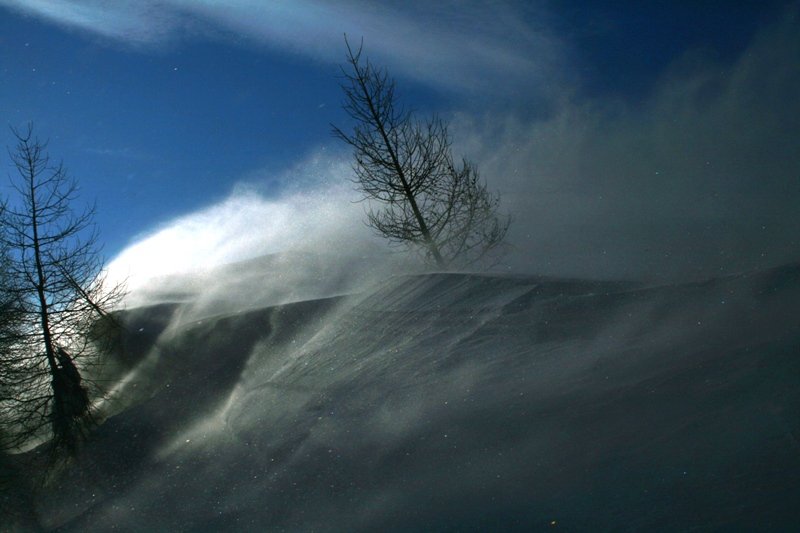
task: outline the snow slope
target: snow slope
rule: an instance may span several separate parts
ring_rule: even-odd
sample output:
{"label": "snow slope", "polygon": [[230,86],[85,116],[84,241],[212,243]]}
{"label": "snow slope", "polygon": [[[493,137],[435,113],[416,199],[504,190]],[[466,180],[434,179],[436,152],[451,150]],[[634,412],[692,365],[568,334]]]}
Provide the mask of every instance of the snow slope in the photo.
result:
{"label": "snow slope", "polygon": [[800,517],[800,264],[686,285],[641,287],[619,283],[447,274],[395,277],[362,293],[200,318],[184,303],[131,310],[119,368],[126,371],[113,408],[121,411],[104,424],[83,458],[37,504],[46,529],[64,531],[579,531],[789,530]]}

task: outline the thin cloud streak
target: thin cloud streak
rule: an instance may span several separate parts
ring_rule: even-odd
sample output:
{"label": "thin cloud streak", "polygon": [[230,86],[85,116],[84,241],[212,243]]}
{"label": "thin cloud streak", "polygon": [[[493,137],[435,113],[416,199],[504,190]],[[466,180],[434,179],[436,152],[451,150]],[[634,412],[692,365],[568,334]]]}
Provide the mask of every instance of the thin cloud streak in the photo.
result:
{"label": "thin cloud streak", "polygon": [[343,53],[343,34],[347,33],[355,45],[364,37],[369,54],[392,67],[393,73],[450,90],[498,90],[492,80],[503,79],[504,87],[511,91],[522,83],[550,92],[559,77],[557,65],[561,64],[559,40],[542,30],[535,30],[522,21],[526,13],[506,3],[457,2],[430,6],[423,2],[405,3],[401,9],[389,3],[382,5],[360,0],[352,0],[333,3],[310,0],[270,1],[240,0],[224,2],[209,0],[171,0],[109,3],[96,0],[0,0],[0,4],[69,28],[73,28],[138,47],[155,47],[178,40],[203,38],[240,40],[245,38],[254,44],[301,55],[327,63],[341,64]]}
{"label": "thin cloud streak", "polygon": [[138,46],[157,43],[167,38],[170,32],[174,30],[177,24],[174,12],[166,11],[156,12],[154,3],[148,2],[135,3],[131,2],[110,3],[93,0],[0,0],[0,6],[5,6],[26,14],[36,16],[68,28],[74,28],[107,38],[125,42]]}

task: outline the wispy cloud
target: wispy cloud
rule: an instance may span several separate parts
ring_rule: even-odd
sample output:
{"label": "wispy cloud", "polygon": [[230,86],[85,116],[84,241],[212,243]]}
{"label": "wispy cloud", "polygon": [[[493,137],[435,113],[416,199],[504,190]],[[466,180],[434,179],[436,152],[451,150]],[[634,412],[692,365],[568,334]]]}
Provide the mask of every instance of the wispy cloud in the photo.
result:
{"label": "wispy cloud", "polygon": [[440,2],[432,6],[420,0],[401,4],[351,0],[332,2],[313,0],[262,1],[258,0],[152,0],[109,2],[98,0],[0,0],[0,4],[63,26],[76,29],[134,46],[154,46],[186,38],[243,39],[252,44],[303,55],[323,62],[340,63],[343,56],[343,33],[357,43],[363,37],[371,55],[392,66],[396,74],[455,90],[498,88],[491,81],[502,77],[505,87],[514,86],[516,81],[538,82],[549,80],[540,87],[552,86],[558,71],[559,47],[555,38],[542,29],[534,29],[525,20],[533,15],[505,2]]}
{"label": "wispy cloud", "polygon": [[176,11],[171,9],[157,10],[155,1],[134,2],[126,1],[110,3],[97,0],[0,0],[0,4],[24,13],[36,16],[66,27],[85,31],[104,37],[137,45],[154,44],[168,38],[170,34],[177,26]]}

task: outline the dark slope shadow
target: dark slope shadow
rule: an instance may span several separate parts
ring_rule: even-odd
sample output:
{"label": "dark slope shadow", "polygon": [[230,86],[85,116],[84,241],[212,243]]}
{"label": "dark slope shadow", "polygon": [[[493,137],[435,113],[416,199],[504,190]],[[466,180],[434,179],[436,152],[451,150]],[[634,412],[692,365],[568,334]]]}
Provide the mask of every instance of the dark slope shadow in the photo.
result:
{"label": "dark slope shadow", "polygon": [[[507,305],[448,353],[428,354],[430,365],[420,369],[416,351],[401,353],[386,374],[380,360],[353,372],[352,378],[322,383],[326,409],[317,415],[308,403],[297,404],[285,425],[286,434],[267,439],[259,435],[281,429],[259,425],[239,430],[239,439],[272,445],[210,449],[210,455],[192,455],[178,479],[155,475],[153,489],[163,493],[150,507],[119,515],[129,528],[158,524],[165,530],[219,531],[686,531],[690,530],[789,531],[800,519],[796,504],[800,465],[796,436],[800,431],[800,264],[763,272],[671,287],[589,289],[543,283]],[[325,339],[353,334],[357,342],[394,345],[410,334],[437,335],[413,324],[429,322],[433,329],[470,317],[469,300],[465,302],[463,309],[442,314],[420,310],[420,319],[392,331],[400,316],[357,307]],[[203,395],[206,384],[193,368],[185,379],[198,387],[174,398],[190,417],[194,400],[209,404]],[[216,323],[193,328],[182,344],[189,353],[192,343],[204,354],[215,341]],[[265,329],[264,317],[257,312],[221,327],[237,345],[254,322]],[[184,422],[151,406],[148,412],[162,442]],[[379,414],[398,415],[417,409],[419,416],[400,417],[401,431],[376,441]],[[577,359],[590,358],[594,362],[570,374],[542,374],[542,367],[567,364],[574,346]],[[468,392],[446,381],[471,364],[481,371]],[[100,530],[108,526],[89,511],[62,530]],[[423,290],[413,307],[429,306],[459,282],[445,277],[440,292]],[[235,492],[237,506],[212,517],[212,503]],[[503,280],[478,283],[488,302]],[[597,344],[610,331],[623,337],[620,345]],[[333,360],[320,357],[316,373],[324,376]],[[279,344],[291,341],[290,329],[278,328]],[[337,352],[343,366],[352,360],[349,353]],[[471,358],[465,358],[458,347],[470,347]],[[606,357],[591,358],[599,345]],[[330,343],[315,350],[336,352]],[[365,353],[358,365],[370,364]],[[399,314],[407,310],[398,298]],[[316,353],[304,355],[313,364]],[[288,313],[306,321],[303,313]],[[419,380],[423,370],[431,379]]]}
{"label": "dark slope shadow", "polygon": [[16,531],[24,531],[35,532],[44,531],[35,512],[33,485],[31,477],[27,475],[24,464],[20,463],[3,451],[0,455],[0,515],[7,524],[0,525],[0,530],[7,530],[13,522],[17,527]]}
{"label": "dark slope shadow", "polygon": [[[398,415],[431,387],[398,387],[389,378],[378,380],[361,374],[360,383],[348,382],[325,389],[326,403],[337,408],[325,421],[338,430],[327,440],[301,439],[286,468],[262,494],[263,507],[254,505],[219,518],[195,518],[194,530],[260,531],[269,529],[343,531],[790,531],[800,517],[795,503],[800,475],[796,435],[800,418],[800,338],[799,307],[800,267],[796,266],[673,287],[638,288],[624,292],[547,287],[542,292],[562,297],[519,300],[475,333],[498,339],[501,325],[542,345],[577,338],[589,341],[630,311],[652,310],[646,315],[681,326],[669,343],[646,344],[647,331],[632,330],[632,337],[644,342],[632,350],[615,351],[612,360],[599,360],[553,395],[537,395],[536,386],[520,396],[514,368],[471,388],[470,402],[425,406],[426,416],[407,433],[370,446],[375,428],[368,423],[386,402],[397,401]],[[529,323],[539,317],[571,325],[530,336]],[[261,465],[257,454],[230,455],[231,463],[248,465],[256,473]],[[425,300],[449,291],[459,280],[452,279],[423,293]],[[719,321],[712,329],[689,328],[695,316]],[[438,365],[435,373],[445,378],[455,363],[451,360]],[[374,315],[359,323],[365,333],[380,320]],[[374,514],[361,514],[369,501],[375,502]],[[323,423],[303,429],[308,433],[320,432]],[[519,356],[505,356],[504,364],[514,363]],[[452,319],[429,316],[443,325]],[[273,450],[258,450],[273,458]],[[589,333],[581,326],[588,319]],[[538,357],[533,350],[523,357]]]}
{"label": "dark slope shadow", "polygon": [[[795,438],[800,418],[800,327],[798,320],[800,268],[796,265],[755,275],[739,276],[669,288],[635,289],[621,301],[618,293],[595,291],[572,300],[573,291],[545,318],[572,322],[572,332],[588,339],[631,308],[655,309],[653,316],[680,324],[683,313],[712,317],[707,305],[734,307],[719,314],[720,328],[675,335],[671,343],[649,346],[646,366],[637,350],[615,352],[613,361],[599,361],[580,375],[580,383],[562,382],[563,393],[538,397],[535,387],[521,395],[504,387],[520,385],[513,369],[471,389],[472,404],[425,405],[426,416],[408,432],[370,447],[374,428],[369,423],[381,402],[394,401],[407,408],[402,397],[424,395],[426,387],[391,390],[394,383],[361,376],[361,385],[349,382],[325,389],[326,402],[337,409],[325,422],[339,429],[327,440],[300,439],[298,449],[268,490],[262,488],[261,506],[255,505],[209,519],[195,518],[192,531],[322,530],[327,531],[791,531],[800,517],[796,504],[800,479],[800,451]],[[504,326],[513,317],[519,334],[539,312],[538,301],[531,299],[500,318]],[[230,456],[231,463],[244,463],[258,473],[259,455]],[[531,338],[531,344],[566,340],[565,331]],[[581,331],[579,316],[593,320],[592,336]],[[436,373],[445,378],[451,362],[439,366]],[[374,405],[364,405],[363,396],[381,399]],[[243,478],[249,469],[232,465]],[[372,500],[375,513],[362,514]],[[377,319],[360,324],[366,331]],[[323,423],[305,430],[319,432]],[[274,458],[272,449],[258,452]]]}
{"label": "dark slope shadow", "polygon": [[[77,462],[62,476],[63,486],[82,486],[93,493],[92,505],[100,505],[105,498],[120,494],[136,481],[138,474],[146,470],[144,465],[154,460],[154,454],[168,440],[195,421],[208,415],[226,399],[238,381],[256,343],[266,341],[277,349],[319,323],[326,314],[342,302],[343,296],[325,299],[288,304],[234,315],[209,318],[183,328],[176,340],[158,348],[160,352],[157,373],[162,378],[161,385],[146,400],[118,415],[110,418],[100,426]],[[163,319],[176,310],[170,306],[158,306],[151,317],[145,309],[138,310],[134,319],[129,320],[123,343],[131,360],[143,357],[166,326]],[[58,499],[59,485],[51,492]],[[144,332],[135,326],[144,323]]]}
{"label": "dark slope shadow", "polygon": [[134,368],[150,351],[156,343],[159,337],[169,325],[181,305],[177,303],[166,303],[156,305],[136,308],[118,313],[122,331],[120,341],[114,348],[113,355],[116,362],[127,370]]}
{"label": "dark slope shadow", "polygon": [[84,369],[84,377],[96,381],[106,391],[114,388],[114,385],[122,383],[127,375],[149,354],[159,337],[169,325],[181,305],[177,303],[164,303],[151,306],[146,306],[115,312],[113,316],[118,327],[111,334],[101,337],[101,348],[104,352],[104,358],[96,368]]}
{"label": "dark slope shadow", "polygon": [[[684,328],[669,344],[652,346],[648,359],[658,367],[643,366],[636,352],[624,353],[612,363],[601,361],[581,376],[580,387],[565,382],[565,393],[545,400],[535,394],[511,394],[461,410],[454,408],[437,420],[434,416],[408,436],[385,443],[382,451],[341,460],[334,470],[326,450],[304,449],[307,459],[283,477],[284,482],[270,494],[274,501],[285,501],[284,509],[349,508],[353,503],[383,491],[398,502],[351,531],[531,531],[722,530],[729,531],[788,530],[797,523],[798,449],[794,435],[800,415],[800,327],[797,294],[800,266],[789,267],[674,287],[576,293],[571,287],[542,287],[548,297],[510,304],[501,322],[514,318],[522,332],[537,314],[560,325],[556,330],[544,328],[530,337],[532,343],[563,341],[571,335],[590,339],[629,309],[650,308],[656,320],[675,321]],[[255,509],[237,512],[235,531],[290,525],[289,530],[303,530],[302,523],[291,523],[291,511],[278,509],[268,520]],[[347,404],[366,392],[343,387],[327,390],[329,404],[338,406],[337,416],[344,416]],[[719,313],[720,329],[692,331],[682,318],[684,312],[710,318]],[[347,531],[347,511],[331,515],[329,531]],[[346,432],[351,443],[367,438],[369,428],[355,425]],[[496,390],[473,390],[475,399],[498,398]],[[550,294],[566,296],[547,305]],[[707,304],[726,309],[716,313]],[[646,339],[645,330],[632,335]],[[339,443],[343,456],[348,443]]]}
{"label": "dark slope shadow", "polygon": [[[376,486],[396,484],[401,476],[404,484],[418,488],[401,492],[406,501],[387,516],[376,516],[363,531],[717,531],[791,531],[800,517],[796,504],[800,474],[795,433],[800,415],[800,360],[800,335],[734,350],[726,349],[697,353],[694,365],[664,369],[658,376],[621,389],[604,389],[606,373],[599,368],[583,378],[582,390],[548,402],[513,398],[468,412],[454,412],[445,420],[431,422],[429,430],[392,444],[393,453],[384,455],[384,463],[367,470],[351,464],[353,480],[371,478]],[[447,428],[447,448],[425,443],[442,443],[442,428]],[[322,490],[329,477],[305,491]],[[620,371],[614,377],[628,377]],[[314,467],[324,469],[322,461]]]}

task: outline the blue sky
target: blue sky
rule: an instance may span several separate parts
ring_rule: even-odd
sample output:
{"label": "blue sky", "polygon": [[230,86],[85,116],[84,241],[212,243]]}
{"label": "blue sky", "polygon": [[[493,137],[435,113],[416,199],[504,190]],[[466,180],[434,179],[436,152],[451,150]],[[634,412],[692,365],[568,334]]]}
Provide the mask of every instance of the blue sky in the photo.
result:
{"label": "blue sky", "polygon": [[[518,250],[509,270],[552,274],[668,278],[748,269],[798,258],[798,144],[798,4],[783,1],[379,2],[148,0],[109,3],[96,0],[0,0],[0,122],[18,127],[30,121],[81,184],[86,200],[98,199],[97,221],[110,259],[127,249],[131,272],[158,263],[162,273],[200,263],[214,264],[292,248],[323,224],[326,243],[333,248],[368,237],[348,184],[348,152],[330,136],[331,124],[347,126],[336,76],[345,51],[343,33],[356,42],[363,36],[367,55],[395,75],[402,95],[422,113],[437,112],[451,120],[456,149],[474,160],[491,186],[499,190],[517,221],[509,237]],[[0,144],[13,144],[9,130],[1,129]]]}

